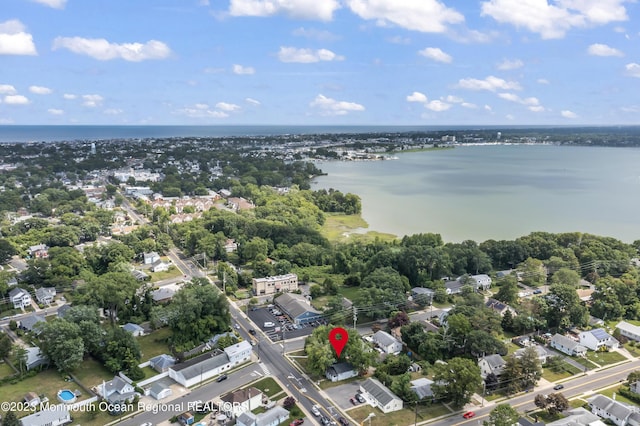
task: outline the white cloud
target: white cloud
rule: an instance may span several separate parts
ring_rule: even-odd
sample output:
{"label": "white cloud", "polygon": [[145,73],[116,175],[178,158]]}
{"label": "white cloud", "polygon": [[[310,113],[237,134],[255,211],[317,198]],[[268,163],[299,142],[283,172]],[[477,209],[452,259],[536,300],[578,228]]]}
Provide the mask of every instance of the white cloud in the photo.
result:
{"label": "white cloud", "polygon": [[428,101],[427,96],[420,92],[418,92],[414,91],[412,94],[407,96],[406,99],[409,102],[414,102],[425,103]]}
{"label": "white cloud", "polygon": [[476,109],[477,107],[478,106],[472,103],[466,102],[464,102],[460,104],[462,107],[472,109]]}
{"label": "white cloud", "polygon": [[0,124],[13,124],[14,122],[14,120],[13,119],[0,117]]}
{"label": "white cloud", "polygon": [[425,103],[425,108],[426,108],[432,111],[439,112],[444,111],[450,109],[452,105],[441,101],[439,100],[433,100],[426,104]]}
{"label": "white cloud", "polygon": [[18,93],[17,92],[17,91],[13,85],[4,84],[0,84],[0,94],[9,94],[9,95]]}
{"label": "white cloud", "polygon": [[64,114],[64,110],[60,109],[51,108],[47,110],[48,113],[52,115],[62,115]]}
{"label": "white cloud", "polygon": [[91,107],[96,107],[101,105],[104,99],[101,95],[95,94],[85,94],[87,95],[82,95],[83,103],[84,106]]}
{"label": "white cloud", "polygon": [[511,114],[508,114],[504,117],[507,119],[511,121],[515,119],[515,116]]}
{"label": "white cloud", "polygon": [[63,98],[68,100],[72,100],[77,98],[77,95],[73,94],[71,94],[65,93],[64,95],[63,93]]}
{"label": "white cloud", "polygon": [[492,107],[489,105],[485,104],[483,108],[488,111],[492,111]]}
{"label": "white cloud", "polygon": [[561,116],[565,118],[572,119],[577,118],[578,116],[577,114],[569,110],[562,110],[561,112]]}
{"label": "white cloud", "polygon": [[32,0],[32,1],[57,9],[63,9],[65,6],[67,0]]}
{"label": "white cloud", "polygon": [[366,108],[362,105],[357,103],[344,101],[338,101],[334,99],[326,97],[320,93],[310,104],[310,107],[318,110],[320,115],[330,116],[345,115],[351,112],[358,111],[364,111]]}
{"label": "white cloud", "polygon": [[240,110],[240,106],[239,106],[235,104],[223,102],[218,102],[215,107],[220,110],[228,112],[232,112]]}
{"label": "white cloud", "polygon": [[322,49],[315,50],[306,48],[280,47],[280,51],[278,53],[278,57],[281,62],[285,62],[292,63],[290,62],[303,63],[313,63],[323,61],[339,61],[344,59],[344,57],[336,54],[330,50]]}
{"label": "white cloud", "polygon": [[366,20],[374,20],[380,25],[394,24],[409,30],[432,33],[442,33],[446,31],[449,24],[456,24],[464,22],[464,16],[454,9],[447,7],[437,0],[398,0],[394,1],[384,0],[346,0],[348,7],[357,15]]}
{"label": "white cloud", "polygon": [[136,62],[147,60],[163,59],[168,57],[171,53],[170,49],[165,43],[155,40],[151,40],[143,44],[138,42],[130,43],[112,43],[104,39],[91,39],[79,37],[57,37],[53,43],[53,51],[62,48],[67,49],[75,53],[86,55],[98,60],[102,60],[123,59],[127,61]]}
{"label": "white cloud", "polygon": [[102,112],[106,115],[119,115],[123,113],[124,112],[122,109],[110,108],[105,110]]}
{"label": "white cloud", "polygon": [[197,109],[199,109],[204,110],[209,109],[209,105],[207,104],[202,103],[198,103],[193,106]]}
{"label": "white cloud", "polygon": [[248,98],[245,99],[245,102],[249,103],[249,104],[257,106],[261,105],[261,103],[257,100],[248,97]]}
{"label": "white cloud", "polygon": [[15,19],[0,23],[0,55],[37,55],[37,51],[33,41],[32,35],[26,32],[26,28],[21,21]]}
{"label": "white cloud", "polygon": [[401,44],[406,45],[411,43],[411,39],[409,37],[395,36],[394,36],[387,39],[390,43],[397,44]]}
{"label": "white cloud", "polygon": [[444,100],[449,103],[462,103],[465,101],[461,98],[456,96],[450,95],[448,95]]}
{"label": "white cloud", "polygon": [[418,53],[423,56],[436,61],[446,63],[451,63],[453,59],[450,55],[442,51],[440,48],[429,47],[419,51]]}
{"label": "white cloud", "polygon": [[458,87],[471,90],[487,90],[491,91],[502,90],[520,90],[521,88],[520,83],[513,81],[509,81],[493,76],[489,76],[482,80],[471,78],[463,79],[459,80]]}
{"label": "white cloud", "polygon": [[628,75],[633,77],[640,78],[640,64],[634,63],[630,63],[625,66],[626,71]]}
{"label": "white cloud", "polygon": [[312,28],[307,28],[301,27],[294,30],[293,33],[294,36],[304,37],[320,41],[334,41],[339,39],[340,37],[326,30],[319,30]]}
{"label": "white cloud", "polygon": [[29,91],[32,93],[42,95],[47,95],[52,93],[52,89],[42,86],[37,86],[33,85],[29,87]]}
{"label": "white cloud", "polygon": [[544,39],[564,38],[566,32],[574,28],[606,24],[610,22],[627,20],[626,8],[622,4],[627,0],[557,0],[551,4],[546,0],[489,0],[481,3],[481,16],[490,16],[498,22],[511,24],[517,27],[521,27],[538,34]]}
{"label": "white cloud", "polygon": [[29,99],[26,97],[22,95],[6,95],[4,98],[4,102],[5,104],[16,105],[25,105],[30,103]]}
{"label": "white cloud", "polygon": [[505,59],[503,61],[498,64],[497,65],[497,69],[502,70],[511,70],[520,68],[525,65],[524,64],[522,60],[517,59],[513,60]]}
{"label": "white cloud", "polygon": [[252,16],[263,17],[282,14],[292,18],[326,21],[332,20],[334,12],[341,7],[337,0],[230,0],[229,14],[233,16]]}
{"label": "white cloud", "polygon": [[245,67],[241,65],[237,64],[233,64],[233,70],[234,74],[241,75],[250,75],[255,74],[255,69],[252,67]]}
{"label": "white cloud", "polygon": [[191,118],[226,118],[230,115],[222,111],[203,108],[200,107],[204,104],[198,104],[194,107],[190,107],[184,108],[174,112],[181,115],[185,115]]}
{"label": "white cloud", "polygon": [[620,57],[624,55],[620,50],[613,48],[605,44],[596,43],[589,46],[587,51],[590,55],[597,56],[616,56]]}
{"label": "white cloud", "polygon": [[546,79],[542,78],[541,78],[539,79],[537,79],[537,83],[547,85],[551,83]]}
{"label": "white cloud", "polygon": [[499,93],[498,96],[503,99],[524,105],[528,107],[528,109],[534,112],[540,112],[545,111],[545,108],[541,105],[539,100],[537,98],[533,97],[522,98],[516,94],[512,93],[504,92],[506,93]]}

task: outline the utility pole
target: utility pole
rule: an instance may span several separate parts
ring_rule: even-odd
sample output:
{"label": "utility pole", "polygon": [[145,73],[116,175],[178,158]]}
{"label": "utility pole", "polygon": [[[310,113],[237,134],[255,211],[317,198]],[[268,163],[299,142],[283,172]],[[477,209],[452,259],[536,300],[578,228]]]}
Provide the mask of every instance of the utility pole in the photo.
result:
{"label": "utility pole", "polygon": [[354,330],[356,329],[357,319],[357,308],[354,304],[353,309],[353,326]]}

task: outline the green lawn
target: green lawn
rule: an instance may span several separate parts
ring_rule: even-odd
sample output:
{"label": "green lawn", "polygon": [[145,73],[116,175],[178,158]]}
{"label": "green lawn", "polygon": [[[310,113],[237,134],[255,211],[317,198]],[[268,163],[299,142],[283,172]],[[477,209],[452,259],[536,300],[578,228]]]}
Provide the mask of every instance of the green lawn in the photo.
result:
{"label": "green lawn", "polygon": [[[169,269],[170,270],[158,272],[145,271],[150,275],[150,282],[156,282],[168,279],[180,277],[182,274],[178,268],[174,266],[170,266]],[[162,259],[165,260],[167,259]]]}
{"label": "green lawn", "polygon": [[631,400],[626,398],[619,393],[618,389],[624,386],[622,385],[612,388],[608,388],[598,392],[600,394],[613,398],[613,394],[615,393],[615,397],[616,401],[619,401],[627,404],[633,406],[637,405],[637,403]]}
{"label": "green lawn", "polygon": [[89,357],[83,361],[81,365],[77,369],[73,371],[73,374],[87,389],[100,384],[104,381],[109,381],[115,376],[107,370],[103,365],[93,358]]}
{"label": "green lawn", "polygon": [[261,391],[270,398],[278,393],[282,392],[282,389],[274,379],[270,377],[266,377],[253,384],[253,387]]}
{"label": "green lawn", "polygon": [[368,227],[368,223],[362,219],[361,215],[330,214],[326,214],[326,220],[321,229],[321,234],[331,241],[347,241],[355,239],[367,241],[372,241],[378,238],[385,241],[389,241],[397,239],[395,235],[373,231],[363,232]]}
{"label": "green lawn", "polygon": [[142,368],[143,373],[144,371],[145,377],[140,381],[148,379],[160,373],[158,373],[158,372],[149,366],[145,366],[147,367]]}
{"label": "green lawn", "polygon": [[622,355],[617,352],[599,352],[587,351],[587,358],[591,361],[603,366],[619,362],[626,360],[626,358]]}
{"label": "green lawn", "polygon": [[[367,405],[348,410],[348,414],[359,424],[373,412],[376,416],[371,418],[371,426],[386,426],[407,425],[414,424],[416,416],[413,405],[407,408],[397,411],[385,414],[377,408],[373,408]],[[449,410],[441,404],[436,404],[418,408],[418,421],[423,421],[430,418],[434,418],[443,415],[450,414]],[[369,421],[364,424],[368,425]]]}
{"label": "green lawn", "polygon": [[167,342],[166,341],[172,334],[171,328],[166,327],[153,331],[152,333],[136,338],[142,354],[142,361],[146,361],[158,355],[171,353]]}
{"label": "green lawn", "polygon": [[577,363],[581,364],[587,368],[589,370],[596,368],[598,367],[586,358],[580,357],[573,357],[573,358]]}
{"label": "green lawn", "polygon": [[625,349],[633,356],[636,357],[640,357],[640,347],[635,344],[632,346],[628,343],[624,345]]}
{"label": "green lawn", "polygon": [[4,362],[0,362],[0,378],[2,378],[14,375],[16,373],[8,364]]}

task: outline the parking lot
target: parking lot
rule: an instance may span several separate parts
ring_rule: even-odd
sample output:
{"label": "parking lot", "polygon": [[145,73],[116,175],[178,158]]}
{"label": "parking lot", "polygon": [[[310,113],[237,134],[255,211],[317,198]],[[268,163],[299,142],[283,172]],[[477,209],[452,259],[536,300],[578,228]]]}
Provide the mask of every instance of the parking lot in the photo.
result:
{"label": "parking lot", "polygon": [[[324,320],[316,321],[310,324],[300,325],[293,324],[291,320],[277,310],[277,308],[270,309],[265,307],[260,308],[253,308],[248,312],[248,316],[255,325],[257,329],[261,329],[271,341],[277,341],[282,340],[284,333],[284,340],[291,339],[310,335],[315,327],[324,323]],[[275,325],[264,327],[265,323],[272,323]]]}
{"label": "parking lot", "polygon": [[361,405],[363,404],[357,401],[355,405],[349,400],[354,397],[359,391],[360,380],[356,382],[351,382],[347,383],[334,387],[330,388],[330,392],[332,399],[341,409],[345,410],[357,406]]}

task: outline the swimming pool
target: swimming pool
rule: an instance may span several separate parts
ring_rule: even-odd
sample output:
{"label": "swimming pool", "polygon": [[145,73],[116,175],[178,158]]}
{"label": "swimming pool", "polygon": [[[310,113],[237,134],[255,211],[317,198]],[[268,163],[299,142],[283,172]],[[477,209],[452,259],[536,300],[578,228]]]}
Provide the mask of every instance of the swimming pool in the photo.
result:
{"label": "swimming pool", "polygon": [[65,390],[59,390],[57,395],[59,400],[64,403],[72,403],[76,401],[76,395],[71,391],[67,389],[63,389]]}

